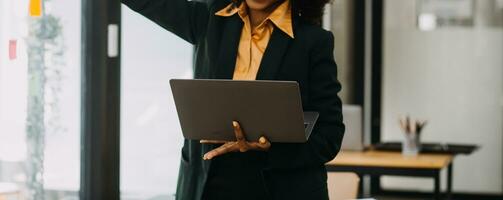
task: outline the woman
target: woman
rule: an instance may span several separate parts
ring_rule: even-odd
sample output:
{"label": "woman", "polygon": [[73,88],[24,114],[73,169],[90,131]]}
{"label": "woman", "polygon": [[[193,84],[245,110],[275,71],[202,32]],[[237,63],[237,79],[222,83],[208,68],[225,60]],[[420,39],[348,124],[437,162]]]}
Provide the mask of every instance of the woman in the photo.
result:
{"label": "woman", "polygon": [[195,79],[274,80],[282,80],[297,81],[300,86],[304,110],[320,112],[320,117],[307,143],[301,144],[269,143],[265,137],[257,141],[246,141],[245,135],[238,122],[233,122],[237,140],[221,144],[217,141],[184,141],[176,199],[186,200],[201,199],[207,200],[246,199],[290,199],[306,199],[315,200],[328,199],[326,180],[327,176],[324,164],[334,158],[339,151],[344,131],[342,120],[341,102],[337,94],[342,88],[337,79],[337,68],[333,55],[334,42],[333,35],[319,26],[323,8],[328,0],[215,0],[204,2],[181,0],[122,0],[126,5],[187,41],[195,45]]}

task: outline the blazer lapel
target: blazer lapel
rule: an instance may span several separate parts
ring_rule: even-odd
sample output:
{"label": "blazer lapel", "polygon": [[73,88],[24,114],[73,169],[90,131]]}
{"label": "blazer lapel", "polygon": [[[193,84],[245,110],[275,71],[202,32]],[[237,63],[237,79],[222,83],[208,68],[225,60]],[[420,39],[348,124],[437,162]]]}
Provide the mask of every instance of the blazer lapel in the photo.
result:
{"label": "blazer lapel", "polygon": [[285,53],[288,48],[291,39],[288,35],[277,28],[273,32],[270,40],[261,62],[260,68],[256,78],[258,80],[273,80],[277,78],[276,76],[281,66],[283,59]]}
{"label": "blazer lapel", "polygon": [[225,23],[222,30],[222,36],[220,44],[220,52],[218,56],[215,73],[215,78],[220,79],[232,79],[234,70],[236,63],[236,58],[240,40],[243,23],[239,16],[236,13],[235,15],[224,19]]}

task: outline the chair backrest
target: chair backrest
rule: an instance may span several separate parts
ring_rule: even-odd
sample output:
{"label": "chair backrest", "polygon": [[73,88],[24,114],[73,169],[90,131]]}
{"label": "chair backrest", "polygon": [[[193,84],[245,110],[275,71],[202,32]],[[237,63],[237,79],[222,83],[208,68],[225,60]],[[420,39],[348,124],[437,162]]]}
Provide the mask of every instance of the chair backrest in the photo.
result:
{"label": "chair backrest", "polygon": [[356,199],[358,195],[358,191],[360,179],[358,175],[354,173],[338,172],[328,172],[328,186],[329,196],[330,200],[343,200]]}

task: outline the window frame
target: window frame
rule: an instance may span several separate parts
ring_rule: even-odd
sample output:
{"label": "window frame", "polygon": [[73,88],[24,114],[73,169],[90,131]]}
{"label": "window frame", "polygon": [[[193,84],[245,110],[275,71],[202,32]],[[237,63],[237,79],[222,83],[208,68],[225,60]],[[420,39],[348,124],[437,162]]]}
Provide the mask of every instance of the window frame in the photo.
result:
{"label": "window frame", "polygon": [[[82,0],[82,62],[81,67],[82,71],[81,94],[82,101],[81,110],[81,179],[80,200],[120,200],[120,194],[120,83],[121,67],[120,63],[120,43],[116,41],[118,55],[109,57],[109,38],[115,38],[120,41],[121,11],[121,0]],[[107,33],[111,24],[118,28],[116,35]]]}

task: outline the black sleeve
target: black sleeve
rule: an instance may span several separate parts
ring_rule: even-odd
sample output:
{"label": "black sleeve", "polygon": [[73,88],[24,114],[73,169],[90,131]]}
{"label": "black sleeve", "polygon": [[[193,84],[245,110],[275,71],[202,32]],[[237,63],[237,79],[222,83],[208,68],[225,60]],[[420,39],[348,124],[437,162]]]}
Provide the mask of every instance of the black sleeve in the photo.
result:
{"label": "black sleeve", "polygon": [[120,0],[126,5],[133,10],[141,14],[164,28],[185,40],[193,44],[195,44],[204,36],[208,21],[209,13],[207,3],[183,0]]}
{"label": "black sleeve", "polygon": [[343,122],[342,109],[342,104],[338,94],[342,87],[337,79],[337,66],[333,55],[334,45],[334,38],[331,32],[325,31],[323,35],[318,41],[312,51],[310,57],[309,92],[309,106],[303,109],[310,111],[318,111],[320,115],[316,125],[307,143],[300,144],[273,143],[268,152],[268,161],[267,165],[269,169],[280,168],[297,168],[323,165],[327,162],[335,158],[340,149],[345,129]]}

